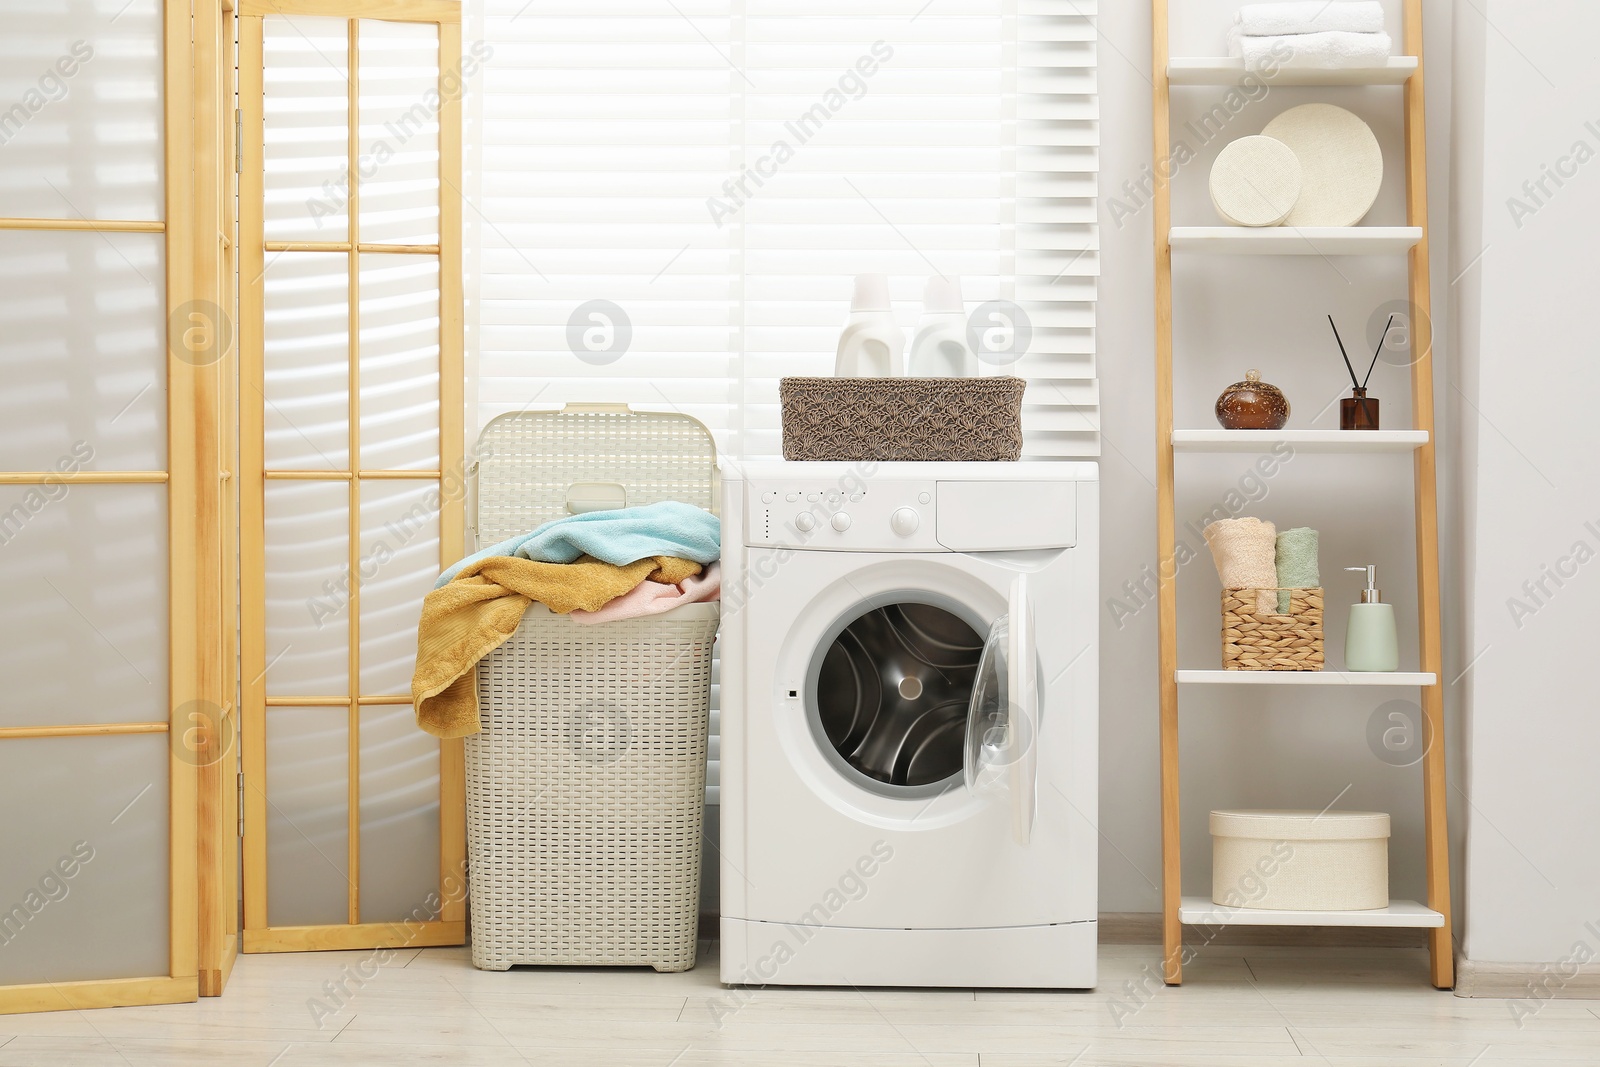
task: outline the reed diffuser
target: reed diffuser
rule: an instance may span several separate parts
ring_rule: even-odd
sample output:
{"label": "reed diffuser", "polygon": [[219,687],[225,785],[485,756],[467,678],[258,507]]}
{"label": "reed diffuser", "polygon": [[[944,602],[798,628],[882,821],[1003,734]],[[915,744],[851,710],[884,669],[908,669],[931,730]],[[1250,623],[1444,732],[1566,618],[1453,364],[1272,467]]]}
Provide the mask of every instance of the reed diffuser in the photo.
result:
{"label": "reed diffuser", "polygon": [[1352,396],[1340,400],[1340,430],[1376,430],[1380,428],[1379,401],[1367,395],[1367,385],[1395,317],[1391,313],[1364,378],[1358,380],[1331,314],[1328,319],[1352,383]]}

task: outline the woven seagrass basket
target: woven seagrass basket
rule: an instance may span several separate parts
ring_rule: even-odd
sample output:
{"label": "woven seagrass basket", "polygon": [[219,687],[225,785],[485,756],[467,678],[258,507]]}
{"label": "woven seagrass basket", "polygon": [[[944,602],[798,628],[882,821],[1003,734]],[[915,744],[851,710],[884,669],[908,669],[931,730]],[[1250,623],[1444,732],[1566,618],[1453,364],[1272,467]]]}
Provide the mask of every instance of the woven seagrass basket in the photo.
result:
{"label": "woven seagrass basket", "polygon": [[1021,406],[1026,381],[1015,377],[959,378],[787,378],[780,379],[783,456],[792,461],[1016,461],[1022,451]]}
{"label": "woven seagrass basket", "polygon": [[[1222,594],[1222,637],[1223,665],[1226,670],[1316,671],[1324,669],[1323,588],[1287,589],[1225,589]],[[1287,612],[1260,609],[1281,607],[1280,594],[1287,593]]]}

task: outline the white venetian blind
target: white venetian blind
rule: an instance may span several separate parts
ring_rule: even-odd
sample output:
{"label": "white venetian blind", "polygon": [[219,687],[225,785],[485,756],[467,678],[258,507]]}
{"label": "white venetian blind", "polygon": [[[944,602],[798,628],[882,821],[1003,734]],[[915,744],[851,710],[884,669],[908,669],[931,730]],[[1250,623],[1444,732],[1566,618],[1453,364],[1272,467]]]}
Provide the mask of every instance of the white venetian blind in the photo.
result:
{"label": "white venetian blind", "polygon": [[[686,412],[710,426],[723,452],[754,457],[780,453],[779,377],[830,374],[854,273],[886,272],[902,327],[914,329],[927,275],[960,275],[969,312],[995,300],[1020,306],[1032,333],[1020,361],[984,364],[984,373],[1017,373],[1028,379],[1023,423],[1029,459],[1099,454],[1093,331],[1098,252],[1095,205],[1098,140],[1094,0],[658,0],[468,0],[467,38],[492,48],[467,104],[468,346],[480,425],[504,411],[576,401],[607,401]],[[715,801],[717,762],[713,740],[709,796]]]}
{"label": "white venetian blind", "polygon": [[854,273],[887,272],[903,328],[914,329],[927,275],[961,275],[969,311],[995,299],[1019,304],[1033,332],[1021,361],[983,368],[1028,377],[1024,422],[1030,458],[1098,454],[1093,315],[1098,260],[1094,197],[1098,138],[1093,0],[539,0],[476,0],[467,29],[493,48],[469,111],[469,345],[475,350],[480,421],[525,406],[603,400],[684,411],[709,424],[724,450],[748,456],[779,453],[778,378],[829,373]]}

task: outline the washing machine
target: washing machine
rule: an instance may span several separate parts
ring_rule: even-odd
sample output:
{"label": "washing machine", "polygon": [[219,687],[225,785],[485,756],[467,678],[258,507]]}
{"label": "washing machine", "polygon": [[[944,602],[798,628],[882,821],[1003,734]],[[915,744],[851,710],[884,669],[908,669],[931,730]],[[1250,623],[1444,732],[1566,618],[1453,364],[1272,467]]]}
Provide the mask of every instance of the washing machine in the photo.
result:
{"label": "washing machine", "polygon": [[724,470],[721,695],[721,980],[731,984],[1089,988],[1095,983],[1097,878],[1097,466],[1093,463],[804,463],[772,461],[730,465]]}

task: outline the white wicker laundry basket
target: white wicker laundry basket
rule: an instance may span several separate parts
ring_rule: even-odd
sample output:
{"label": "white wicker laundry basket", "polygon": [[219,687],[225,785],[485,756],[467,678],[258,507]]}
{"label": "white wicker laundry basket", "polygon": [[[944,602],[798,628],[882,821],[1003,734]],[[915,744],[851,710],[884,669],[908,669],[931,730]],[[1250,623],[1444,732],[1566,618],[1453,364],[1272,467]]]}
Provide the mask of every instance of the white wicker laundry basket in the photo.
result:
{"label": "white wicker laundry basket", "polygon": [[[478,666],[481,732],[465,739],[473,963],[480,968],[500,971],[519,964],[647,965],[661,971],[685,971],[695,963],[711,663],[720,608],[715,604],[691,604],[654,617],[584,626],[532,604],[516,634]],[[494,419],[480,435],[475,538],[481,548],[576,510],[677,500],[712,509],[715,496],[715,449],[705,427],[687,416],[632,412],[624,407],[571,406],[559,412],[521,412]]]}

